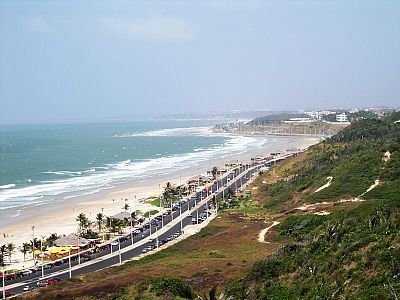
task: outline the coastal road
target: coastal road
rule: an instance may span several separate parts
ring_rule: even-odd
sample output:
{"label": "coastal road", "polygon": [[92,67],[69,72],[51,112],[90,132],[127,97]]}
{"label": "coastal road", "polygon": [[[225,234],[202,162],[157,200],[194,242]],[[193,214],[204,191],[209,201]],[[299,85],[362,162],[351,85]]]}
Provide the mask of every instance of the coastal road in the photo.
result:
{"label": "coastal road", "polygon": [[[271,160],[260,164],[249,166],[241,166],[229,172],[221,178],[214,181],[208,191],[197,192],[185,203],[181,203],[181,207],[175,210],[169,215],[164,216],[161,220],[157,221],[157,226],[153,218],[149,223],[154,222],[154,226],[150,226],[150,228],[144,228],[140,234],[134,235],[130,232],[124,236],[118,238],[119,244],[103,250],[98,253],[90,254],[90,260],[85,262],[81,259],[80,265],[76,255],[71,257],[71,267],[70,269],[68,259],[64,259],[64,263],[45,270],[44,279],[55,277],[65,280],[70,278],[70,272],[72,277],[103,269],[118,264],[122,262],[139,256],[143,254],[143,249],[154,243],[148,243],[150,237],[160,241],[166,241],[174,235],[178,236],[181,231],[184,231],[186,226],[192,224],[192,217],[196,218],[196,223],[198,222],[201,215],[207,215],[210,209],[207,204],[211,204],[214,197],[219,198],[227,196],[230,191],[235,192],[248,182],[251,178],[257,175],[260,168],[264,166],[269,166],[275,162]],[[33,288],[36,288],[36,283],[42,278],[41,269],[31,275],[14,279],[6,282],[6,289],[16,294],[22,293],[24,286],[28,285]],[[190,212],[192,216],[188,217]],[[133,244],[131,237],[133,235]]]}

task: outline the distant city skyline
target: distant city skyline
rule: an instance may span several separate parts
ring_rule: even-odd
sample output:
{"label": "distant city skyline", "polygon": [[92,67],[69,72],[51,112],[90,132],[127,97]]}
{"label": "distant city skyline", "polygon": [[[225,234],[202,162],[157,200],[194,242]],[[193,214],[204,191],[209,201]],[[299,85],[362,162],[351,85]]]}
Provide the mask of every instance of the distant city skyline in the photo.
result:
{"label": "distant city skyline", "polygon": [[114,120],[167,114],[196,112],[203,113],[228,111],[318,109],[389,106],[400,107],[400,1],[189,1],[20,1],[2,0],[0,4],[0,123],[25,123]]}

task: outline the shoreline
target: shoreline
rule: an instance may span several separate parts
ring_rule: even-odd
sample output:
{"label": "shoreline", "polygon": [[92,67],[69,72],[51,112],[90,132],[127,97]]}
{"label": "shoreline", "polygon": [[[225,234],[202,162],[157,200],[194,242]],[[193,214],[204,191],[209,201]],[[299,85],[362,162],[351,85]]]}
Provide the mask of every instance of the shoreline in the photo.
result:
{"label": "shoreline", "polygon": [[[292,137],[285,147],[280,143],[275,144],[236,155],[232,155],[217,159],[212,159],[204,161],[198,163],[197,167],[193,167],[177,170],[171,174],[155,176],[148,180],[144,180],[138,181],[134,179],[130,182],[121,185],[111,189],[106,189],[96,193],[84,196],[78,196],[62,201],[58,201],[46,205],[46,207],[39,206],[31,208],[17,219],[12,220],[7,224],[1,227],[0,232],[0,244],[14,243],[18,249],[23,243],[32,240],[32,231],[31,226],[35,226],[35,238],[39,239],[52,233],[56,233],[59,235],[72,233],[77,231],[79,225],[75,220],[79,213],[84,213],[91,221],[95,221],[96,214],[102,212],[107,216],[113,215],[123,211],[124,204],[127,203],[132,210],[149,211],[157,208],[149,204],[141,203],[139,200],[147,197],[153,194],[159,195],[167,181],[177,184],[186,182],[189,178],[204,173],[215,165],[221,166],[226,163],[236,161],[249,161],[251,157],[267,155],[271,152],[293,148],[297,148],[301,149],[306,148],[318,142],[318,138],[302,137]],[[13,254],[12,259],[18,261],[22,260],[23,256],[21,252],[18,251]],[[14,263],[9,267],[16,267]],[[28,260],[25,264],[29,264]]]}

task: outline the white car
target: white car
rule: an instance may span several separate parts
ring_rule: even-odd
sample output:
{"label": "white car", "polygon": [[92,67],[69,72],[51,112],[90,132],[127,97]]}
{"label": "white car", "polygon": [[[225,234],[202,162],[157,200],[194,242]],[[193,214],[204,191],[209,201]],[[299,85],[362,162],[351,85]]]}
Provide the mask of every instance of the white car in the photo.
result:
{"label": "white car", "polygon": [[113,246],[117,246],[118,245],[118,241],[115,240],[111,242],[112,247]]}
{"label": "white car", "polygon": [[32,274],[33,273],[32,270],[26,270],[21,273],[25,276],[28,276]]}
{"label": "white car", "polygon": [[33,287],[31,287],[28,285],[27,285],[23,287],[23,291],[29,291],[33,290]]}

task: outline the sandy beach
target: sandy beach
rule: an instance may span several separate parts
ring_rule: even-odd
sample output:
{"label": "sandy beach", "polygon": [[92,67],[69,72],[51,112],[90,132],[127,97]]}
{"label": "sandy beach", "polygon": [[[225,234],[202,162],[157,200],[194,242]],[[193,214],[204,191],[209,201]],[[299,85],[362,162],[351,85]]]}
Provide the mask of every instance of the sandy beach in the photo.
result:
{"label": "sandy beach", "polygon": [[[228,162],[237,161],[237,156],[234,157],[227,157],[216,160],[205,161],[199,164],[197,168],[189,168],[163,178],[159,177],[147,182],[138,182],[123,186],[110,190],[103,191],[86,197],[77,197],[74,199],[68,199],[68,203],[56,203],[52,206],[48,205],[45,207],[34,207],[26,213],[24,217],[17,220],[4,226],[0,230],[0,244],[14,243],[18,248],[25,242],[29,242],[32,238],[33,233],[32,226],[35,226],[34,233],[36,238],[40,239],[50,235],[52,233],[56,233],[60,235],[72,233],[78,231],[78,224],[76,220],[77,214],[84,213],[91,221],[95,221],[96,214],[103,212],[104,215],[111,216],[123,211],[123,206],[127,203],[132,211],[139,210],[143,212],[156,209],[155,207],[142,201],[151,195],[159,195],[167,181],[177,184],[183,183],[192,176],[203,174],[214,165],[221,166]],[[284,151],[286,148],[279,149],[279,144],[278,148],[274,147],[245,153],[239,157],[241,161],[249,161],[251,157],[263,155],[267,155],[271,152],[280,150]],[[293,143],[289,146],[297,148],[303,149],[317,142],[317,138],[293,138]],[[23,257],[21,252],[17,250],[12,257],[13,261],[20,262],[11,265],[7,268],[24,267],[30,266],[31,262],[22,263]]]}

